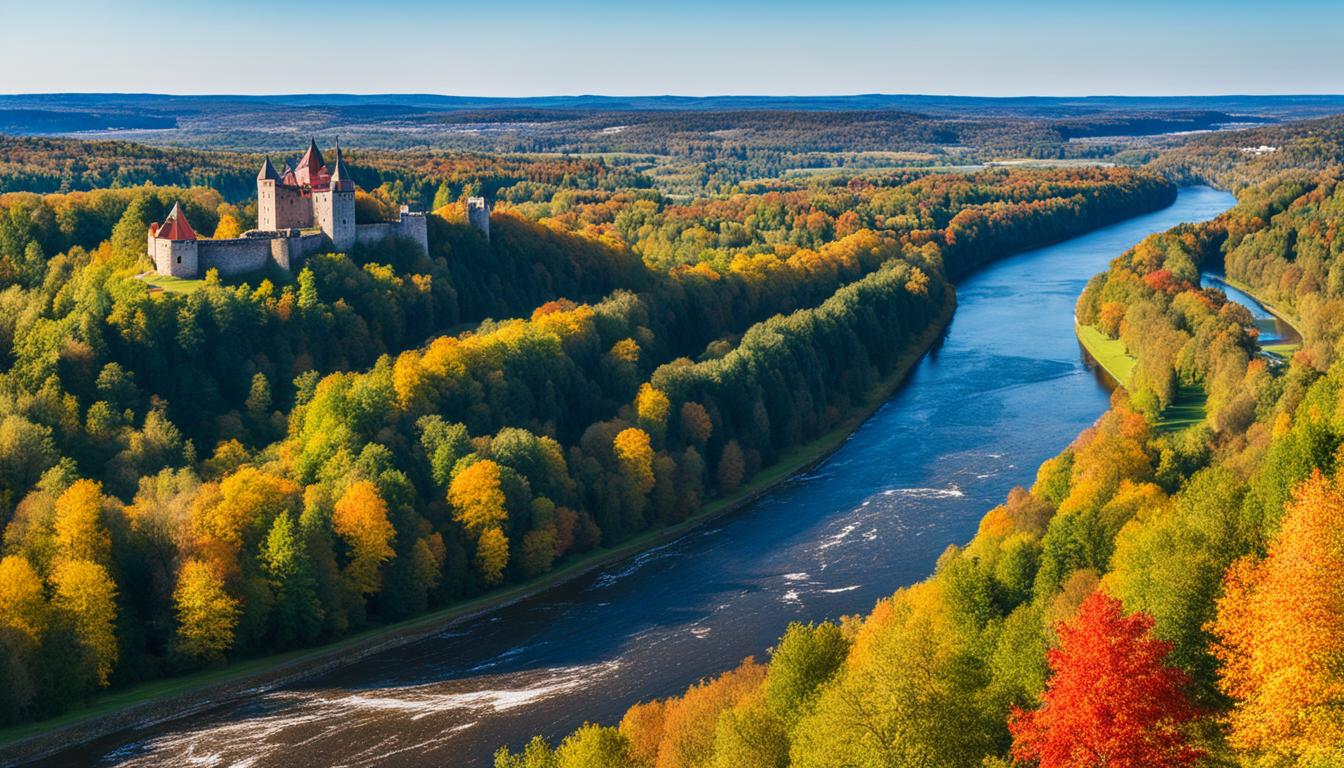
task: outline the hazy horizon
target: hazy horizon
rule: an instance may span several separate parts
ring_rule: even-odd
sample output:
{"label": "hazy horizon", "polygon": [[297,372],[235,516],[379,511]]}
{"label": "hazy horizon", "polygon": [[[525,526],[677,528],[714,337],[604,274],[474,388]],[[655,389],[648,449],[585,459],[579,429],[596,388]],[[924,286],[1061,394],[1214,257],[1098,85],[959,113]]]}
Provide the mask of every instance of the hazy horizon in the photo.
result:
{"label": "hazy horizon", "polygon": [[723,4],[694,0],[649,8],[604,0],[566,7],[525,0],[504,7],[411,0],[377,8],[350,0],[296,0],[281,12],[260,0],[238,0],[223,13],[201,0],[134,0],[108,5],[85,0],[60,0],[9,8],[0,35],[0,60],[9,93],[151,93],[205,95],[459,93],[511,97],[542,94],[958,94],[998,97],[1024,95],[1075,97],[1079,94],[1170,96],[1241,94],[1288,95],[1344,92],[1344,52],[1337,44],[1337,30],[1344,26],[1344,4],[1312,0],[1286,0],[1268,14],[1245,0],[1188,2],[1176,7],[1155,0],[1087,4],[1040,0],[1007,7],[981,0],[934,4],[839,0],[823,9],[793,0]]}

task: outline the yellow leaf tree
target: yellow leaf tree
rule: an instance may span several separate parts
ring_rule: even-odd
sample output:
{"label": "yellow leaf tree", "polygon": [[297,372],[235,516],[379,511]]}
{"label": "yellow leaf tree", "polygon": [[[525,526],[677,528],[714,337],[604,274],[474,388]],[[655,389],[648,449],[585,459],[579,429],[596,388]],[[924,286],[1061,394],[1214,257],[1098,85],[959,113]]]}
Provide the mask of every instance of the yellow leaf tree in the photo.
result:
{"label": "yellow leaf tree", "polygon": [[623,475],[630,480],[635,489],[641,494],[647,494],[654,486],[653,459],[653,452],[649,435],[639,428],[627,428],[616,435],[613,445],[614,451]]}
{"label": "yellow leaf tree", "polygon": [[500,527],[507,519],[507,514],[499,464],[487,459],[479,461],[462,470],[453,479],[448,490],[448,500],[455,512],[455,519],[465,527],[470,534],[477,535],[492,527]]}
{"label": "yellow leaf tree", "polygon": [[47,606],[40,577],[24,556],[12,555],[0,559],[0,625],[21,635],[34,645],[40,642],[47,625]]}
{"label": "yellow leaf tree", "polygon": [[334,506],[333,527],[350,548],[351,558],[345,569],[346,576],[357,591],[366,595],[375,593],[381,588],[381,566],[395,555],[391,543],[396,533],[388,518],[388,510],[376,487],[370,481],[358,481],[349,485]]}
{"label": "yellow leaf tree", "polygon": [[477,543],[476,564],[486,584],[495,584],[502,581],[504,570],[507,565],[509,557],[508,542],[507,538],[501,529],[497,527],[492,527],[482,532]]}
{"label": "yellow leaf tree", "polygon": [[1284,764],[1337,765],[1344,761],[1344,666],[1344,581],[1344,529],[1339,524],[1339,511],[1344,508],[1344,488],[1316,473],[1298,488],[1264,559],[1248,558],[1235,563],[1225,579],[1225,590],[1211,628],[1219,641],[1213,650],[1221,662],[1220,688],[1237,702],[1229,718],[1231,726],[1230,741],[1239,748],[1272,755]]}
{"label": "yellow leaf tree", "polygon": [[194,559],[183,563],[173,597],[178,620],[177,637],[179,650],[186,655],[202,659],[218,659],[232,646],[240,612],[239,601],[227,594],[222,577],[206,562]]}
{"label": "yellow leaf tree", "polygon": [[118,646],[115,634],[116,608],[116,586],[105,568],[100,564],[86,560],[61,560],[53,570],[52,579],[54,590],[53,607],[69,620],[80,643],[87,651],[100,686],[105,686],[118,655]]}
{"label": "yellow leaf tree", "polygon": [[64,558],[97,562],[106,562],[110,553],[110,538],[102,523],[102,502],[101,485],[89,480],[78,480],[60,495],[55,504],[54,535],[59,554]]}
{"label": "yellow leaf tree", "polygon": [[670,409],[669,397],[646,381],[641,387],[636,398],[636,412],[641,425],[652,435],[661,439],[665,430]]}

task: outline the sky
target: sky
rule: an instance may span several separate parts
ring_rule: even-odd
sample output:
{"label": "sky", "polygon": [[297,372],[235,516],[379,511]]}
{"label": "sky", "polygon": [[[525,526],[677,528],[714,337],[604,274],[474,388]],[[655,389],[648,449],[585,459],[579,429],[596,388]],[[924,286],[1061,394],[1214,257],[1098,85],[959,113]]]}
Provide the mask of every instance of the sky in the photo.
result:
{"label": "sky", "polygon": [[0,7],[0,93],[74,92],[235,93],[429,93],[472,96],[607,95],[792,95],[882,93],[981,95],[1143,95],[1344,93],[1344,3],[1340,0],[1063,2],[1055,0],[945,0],[938,2],[830,0],[616,2],[372,0],[6,0]]}

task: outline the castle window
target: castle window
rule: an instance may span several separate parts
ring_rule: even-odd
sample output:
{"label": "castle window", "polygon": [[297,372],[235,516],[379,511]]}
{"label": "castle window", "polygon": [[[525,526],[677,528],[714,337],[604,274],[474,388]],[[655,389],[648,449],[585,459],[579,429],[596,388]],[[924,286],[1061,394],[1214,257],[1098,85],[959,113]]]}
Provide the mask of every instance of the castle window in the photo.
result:
{"label": "castle window", "polygon": [[176,260],[178,264],[181,264],[182,260],[182,258],[180,255],[176,257]]}

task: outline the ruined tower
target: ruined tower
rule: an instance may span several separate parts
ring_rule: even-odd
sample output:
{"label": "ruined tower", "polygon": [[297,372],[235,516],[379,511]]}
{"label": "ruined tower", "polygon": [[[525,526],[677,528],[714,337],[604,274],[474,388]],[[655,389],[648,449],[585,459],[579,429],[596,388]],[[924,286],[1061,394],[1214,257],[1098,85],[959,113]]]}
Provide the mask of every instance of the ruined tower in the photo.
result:
{"label": "ruined tower", "polygon": [[469,224],[479,230],[488,241],[490,238],[490,212],[484,197],[470,197],[467,201],[467,216]]}

